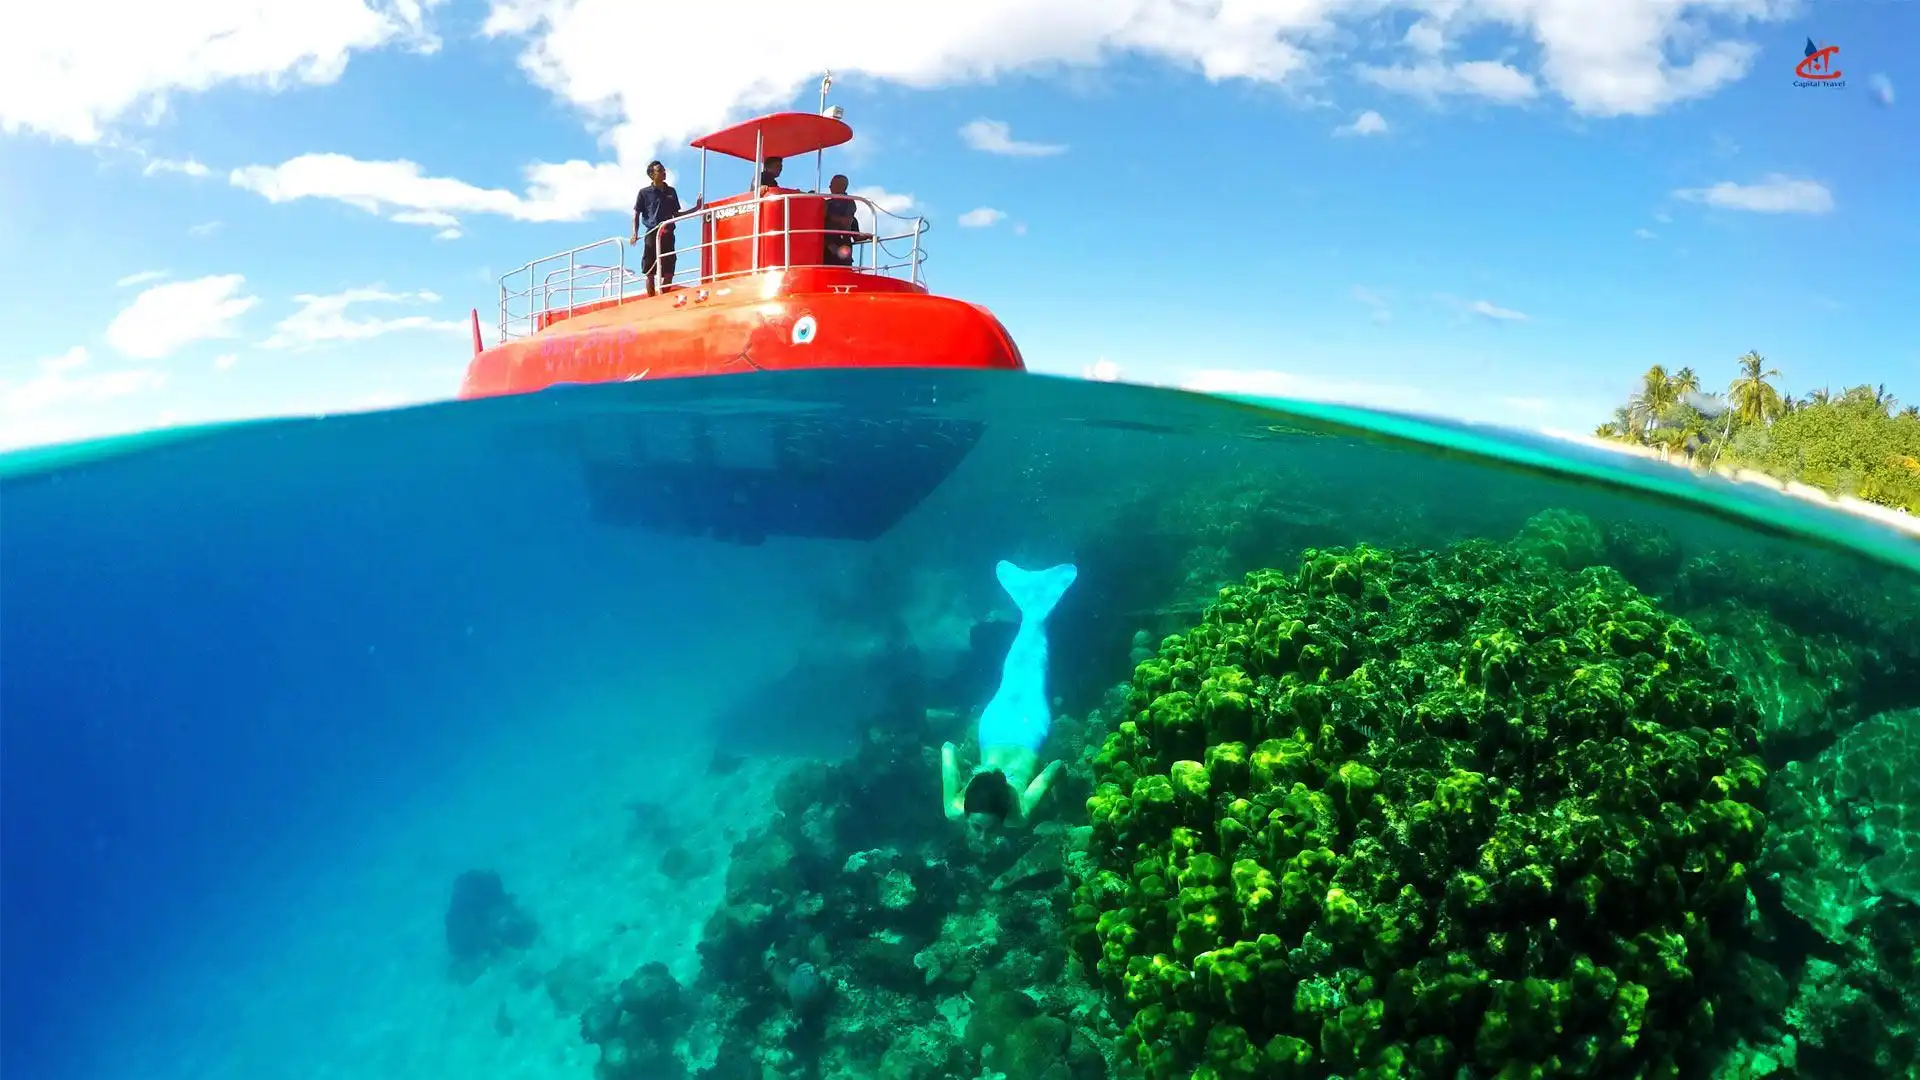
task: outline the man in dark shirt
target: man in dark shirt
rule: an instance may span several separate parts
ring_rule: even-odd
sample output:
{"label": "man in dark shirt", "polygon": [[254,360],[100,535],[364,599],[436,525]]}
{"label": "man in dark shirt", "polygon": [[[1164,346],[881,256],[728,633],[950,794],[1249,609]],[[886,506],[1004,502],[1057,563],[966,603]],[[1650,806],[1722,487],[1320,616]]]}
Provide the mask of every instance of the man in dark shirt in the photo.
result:
{"label": "man in dark shirt", "polygon": [[854,199],[847,197],[848,177],[837,174],[830,179],[829,189],[832,197],[825,201],[825,264],[837,266],[853,266],[853,244],[870,238],[858,231],[857,204]]}
{"label": "man in dark shirt", "polygon": [[675,189],[666,182],[666,170],[660,161],[654,160],[647,167],[648,184],[639,190],[635,204],[631,243],[641,245],[644,230],[641,273],[645,276],[648,296],[657,295],[656,272],[662,284],[671,286],[677,262],[674,240],[674,219],[685,213],[699,210],[704,202],[699,199],[691,209],[683,211]]}
{"label": "man in dark shirt", "polygon": [[763,169],[759,183],[760,187],[779,187],[778,179],[782,171],[783,159],[777,156],[770,156],[764,159]]}

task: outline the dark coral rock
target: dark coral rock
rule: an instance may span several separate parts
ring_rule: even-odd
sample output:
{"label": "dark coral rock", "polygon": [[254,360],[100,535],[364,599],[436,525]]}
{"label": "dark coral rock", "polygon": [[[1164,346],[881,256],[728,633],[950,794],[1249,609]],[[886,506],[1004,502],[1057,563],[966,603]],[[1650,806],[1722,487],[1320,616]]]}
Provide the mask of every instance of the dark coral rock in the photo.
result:
{"label": "dark coral rock", "polygon": [[735,846],[726,876],[726,897],[729,904],[755,903],[795,893],[805,886],[805,879],[795,846],[784,834],[770,829],[756,832]]}
{"label": "dark coral rock", "polygon": [[1688,615],[1689,621],[1706,639],[1717,662],[1730,670],[1761,711],[1761,737],[1770,759],[1778,762],[1811,756],[1830,744],[1839,733],[1860,719],[1859,700],[1864,683],[1860,656],[1830,631],[1797,632],[1766,613],[1730,599]]}
{"label": "dark coral rock", "polygon": [[[963,738],[967,722],[959,710],[939,710],[868,729],[851,761],[798,766],[776,789],[777,816],[736,844],[727,874],[726,901],[702,933],[700,997],[719,1038],[703,1080],[953,1080],[982,1075],[981,1053],[989,1045],[1021,1062],[1022,1080],[1074,1080],[1066,1061],[1068,1016],[1098,996],[1067,971],[1058,868],[1015,876],[1018,886],[992,892],[989,884],[1016,865],[1032,840],[975,851],[940,811],[938,738]],[[987,1041],[989,1021],[971,1022],[969,989],[996,963],[1006,969],[995,995],[995,1016],[1011,1018]],[[963,1039],[959,1030],[975,1031],[982,1039]]]}
{"label": "dark coral rock", "polygon": [[452,963],[450,972],[461,982],[472,982],[497,957],[508,952],[527,948],[538,939],[539,927],[505,890],[498,873],[488,870],[472,870],[461,874],[455,881],[450,902],[444,918],[446,940]]}
{"label": "dark coral rock", "polygon": [[1856,808],[1858,833],[1878,852],[1865,866],[1865,879],[1877,892],[1896,896],[1920,907],[1920,708],[1879,714],[1847,731],[1828,752],[1835,771],[1835,795],[1845,804]]}
{"label": "dark coral rock", "polygon": [[660,801],[649,799],[641,799],[628,802],[628,840],[639,844],[656,845],[667,845],[678,832],[674,825],[669,807]]}
{"label": "dark coral rock", "polygon": [[1560,509],[1549,509],[1534,515],[1527,520],[1512,545],[1513,549],[1525,556],[1539,559],[1558,569],[1574,571],[1605,562],[1608,554],[1607,535],[1596,523],[1584,515]]}
{"label": "dark coral rock", "polygon": [[595,1069],[596,1080],[673,1080],[686,1074],[685,1065],[676,1052],[676,1042],[686,1034],[693,1013],[680,985],[663,964],[650,961],[621,983],[612,993],[586,1010],[581,1017],[582,1039],[601,1048],[601,1059]]}
{"label": "dark coral rock", "polygon": [[1796,632],[1812,636],[1832,635],[1847,643],[1861,672],[1857,689],[1861,714],[1920,706],[1920,585],[1911,574],[1807,548],[1783,547],[1705,553],[1687,560],[1676,579],[1673,596],[1679,611],[1688,612],[1709,608],[1731,597],[1764,610]]}
{"label": "dark coral rock", "polygon": [[797,965],[789,975],[786,984],[786,992],[789,1004],[796,1014],[810,1015],[822,1010],[830,999],[831,987],[812,963],[804,962]]}
{"label": "dark coral rock", "polygon": [[1804,1075],[1811,1077],[1910,1077],[1916,1074],[1916,1036],[1910,1004],[1903,1007],[1896,997],[1878,985],[1870,966],[1857,963],[1841,965],[1816,957],[1807,963],[1785,1018],[1799,1039]]}
{"label": "dark coral rock", "polygon": [[1830,760],[1809,762],[1791,762],[1776,775],[1768,790],[1769,827],[1766,852],[1760,864],[1778,892],[1784,907],[1827,941],[1844,946],[1856,941],[1861,924],[1880,902],[1880,896],[1859,871],[1861,866],[1877,854],[1855,830],[1847,807],[1840,803],[1834,791],[1836,776]]}
{"label": "dark coral rock", "polygon": [[1639,587],[1648,592],[1663,592],[1669,588],[1681,565],[1682,554],[1671,533],[1658,526],[1630,519],[1612,521],[1606,529],[1607,563],[1617,568]]}
{"label": "dark coral rock", "polygon": [[1813,760],[1788,763],[1770,786],[1768,848],[1760,865],[1783,908],[1807,928],[1796,941],[1789,932],[1773,951],[1797,988],[1782,1023],[1799,1040],[1803,1076],[1910,1076],[1920,1069],[1920,856],[1920,737],[1920,709],[1880,714],[1853,727]]}
{"label": "dark coral rock", "polygon": [[564,1015],[577,1015],[586,1009],[600,993],[601,966],[588,956],[574,954],[564,958],[543,974],[542,982],[549,998],[558,1012]]}
{"label": "dark coral rock", "polygon": [[673,845],[663,853],[658,864],[658,870],[665,877],[676,882],[685,883],[704,877],[714,869],[715,855],[708,849],[691,850],[681,845]]}
{"label": "dark coral rock", "polygon": [[871,1076],[878,1080],[951,1080],[958,1077],[971,1077],[977,1075],[977,1068],[957,1038],[944,1027],[915,1027],[899,1032],[879,1056],[878,1068],[863,1070],[857,1075]]}
{"label": "dark coral rock", "polygon": [[1774,965],[1747,952],[1738,952],[1731,955],[1726,975],[1730,984],[1736,991],[1750,1000],[1755,1013],[1765,1016],[1778,1016],[1786,1007],[1790,999],[1791,988],[1786,979]]}
{"label": "dark coral rock", "polygon": [[1067,1062],[1073,1080],[1102,1080],[1109,1075],[1110,1067],[1095,1036],[1083,1027],[1075,1026],[1072,1031],[1068,1051]]}

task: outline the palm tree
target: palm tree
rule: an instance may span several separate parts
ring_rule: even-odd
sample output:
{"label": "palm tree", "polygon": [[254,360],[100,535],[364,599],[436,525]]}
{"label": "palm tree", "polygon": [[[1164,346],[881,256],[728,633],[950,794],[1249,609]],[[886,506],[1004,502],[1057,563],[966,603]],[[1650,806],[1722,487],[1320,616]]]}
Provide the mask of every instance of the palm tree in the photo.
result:
{"label": "palm tree", "polygon": [[1641,386],[1630,398],[1627,408],[1628,430],[1637,438],[1645,440],[1648,432],[1657,426],[1661,415],[1679,400],[1680,394],[1674,376],[1670,375],[1662,365],[1655,364],[1644,373]]}
{"label": "palm tree", "polygon": [[1660,427],[1654,434],[1653,441],[1660,450],[1664,460],[1671,460],[1674,455],[1685,447],[1690,433],[1683,425],[1675,423],[1668,423]]}
{"label": "palm tree", "polygon": [[1701,386],[1699,377],[1689,365],[1680,369],[1671,376],[1670,383],[1676,400],[1683,400],[1689,395],[1699,393]]}
{"label": "palm tree", "polygon": [[1897,399],[1886,388],[1883,383],[1877,385],[1873,392],[1873,402],[1884,412],[1891,417],[1897,404]]}
{"label": "palm tree", "polygon": [[1756,351],[1749,351],[1738,359],[1742,374],[1729,385],[1728,397],[1737,415],[1745,422],[1768,422],[1782,412],[1782,398],[1778,391],[1768,380],[1780,377],[1778,369],[1767,368],[1765,359]]}
{"label": "palm tree", "polygon": [[1807,405],[1826,405],[1831,403],[1832,395],[1829,387],[1823,387],[1807,393],[1802,401]]}
{"label": "palm tree", "polygon": [[1900,409],[1898,414],[1898,418],[1920,421],[1920,405],[1909,404]]}
{"label": "palm tree", "polygon": [[1880,411],[1881,407],[1877,391],[1872,387],[1865,384],[1847,387],[1843,392],[1833,399],[1833,403],[1837,405],[1864,408]]}
{"label": "palm tree", "polygon": [[1606,425],[1613,433],[1611,437],[1625,441],[1634,441],[1635,435],[1631,410],[1626,406],[1615,407],[1611,420]]}

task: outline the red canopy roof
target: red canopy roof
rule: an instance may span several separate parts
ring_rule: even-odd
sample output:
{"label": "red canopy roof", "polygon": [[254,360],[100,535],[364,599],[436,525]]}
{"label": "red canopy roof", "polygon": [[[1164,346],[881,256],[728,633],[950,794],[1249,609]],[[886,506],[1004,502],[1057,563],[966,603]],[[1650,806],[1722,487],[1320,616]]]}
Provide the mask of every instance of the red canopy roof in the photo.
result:
{"label": "red canopy roof", "polygon": [[755,161],[756,135],[764,136],[763,151],[767,157],[790,157],[844,144],[853,138],[852,128],[843,121],[814,113],[786,112],[761,116],[694,140],[690,146],[736,157],[751,162]]}

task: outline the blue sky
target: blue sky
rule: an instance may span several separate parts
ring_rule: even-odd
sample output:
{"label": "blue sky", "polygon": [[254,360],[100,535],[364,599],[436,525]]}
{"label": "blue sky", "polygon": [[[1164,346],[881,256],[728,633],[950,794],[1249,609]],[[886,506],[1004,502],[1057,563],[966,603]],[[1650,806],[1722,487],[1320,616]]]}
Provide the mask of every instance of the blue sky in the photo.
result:
{"label": "blue sky", "polygon": [[[468,310],[491,321],[499,274],[536,257],[623,231],[645,160],[664,157],[686,198],[697,185],[687,139],[759,110],[813,106],[823,67],[858,139],[828,164],[930,220],[930,284],[996,310],[1036,370],[1350,400],[1534,427],[1590,430],[1648,364],[1693,365],[1711,388],[1733,377],[1733,357],[1755,348],[1783,371],[1788,390],[1882,381],[1904,401],[1920,401],[1920,131],[1914,112],[1920,5],[1908,0],[1792,4],[1775,0],[1228,0],[1209,6],[1166,0],[981,0],[922,8],[851,0],[832,8],[741,0],[673,9],[674,37],[662,42],[645,22],[656,5],[609,0],[179,0],[147,10],[47,4],[0,48],[0,316],[13,331],[0,352],[0,445],[71,438],[167,423],[380,406],[451,395],[469,355]],[[1807,39],[1838,47],[1844,88],[1794,86]],[[746,166],[717,166],[714,192],[739,190]],[[725,27],[725,48],[702,45],[704,25]]]}

